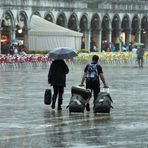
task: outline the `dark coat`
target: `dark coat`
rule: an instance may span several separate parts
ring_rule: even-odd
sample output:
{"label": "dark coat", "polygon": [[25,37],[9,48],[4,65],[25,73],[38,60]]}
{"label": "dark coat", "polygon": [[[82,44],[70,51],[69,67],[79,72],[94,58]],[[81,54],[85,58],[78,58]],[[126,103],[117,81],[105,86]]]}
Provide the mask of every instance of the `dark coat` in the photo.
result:
{"label": "dark coat", "polygon": [[52,86],[55,85],[60,86],[64,86],[65,88],[66,84],[66,75],[67,73],[68,75],[69,69],[64,60],[54,60],[51,64],[48,75],[48,83],[52,85]]}

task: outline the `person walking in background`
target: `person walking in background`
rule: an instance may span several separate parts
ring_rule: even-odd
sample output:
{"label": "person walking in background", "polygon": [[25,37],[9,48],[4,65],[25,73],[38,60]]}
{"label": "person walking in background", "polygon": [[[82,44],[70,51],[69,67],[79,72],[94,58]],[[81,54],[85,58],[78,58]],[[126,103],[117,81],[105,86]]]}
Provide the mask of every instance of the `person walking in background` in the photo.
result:
{"label": "person walking in background", "polygon": [[[94,101],[93,102],[94,104],[96,97],[97,99],[97,96],[100,91],[100,78],[104,85],[104,87],[108,87],[107,83],[106,83],[105,79],[101,65],[98,64],[99,56],[95,55],[92,58],[92,62],[89,64],[87,64],[84,70],[84,72],[81,82],[80,86],[83,86],[84,84],[84,80],[86,83],[86,89],[91,89],[91,93],[93,92]],[[87,111],[90,111],[90,107],[89,103],[87,103],[86,108]]]}
{"label": "person walking in background", "polygon": [[134,65],[136,63],[137,59],[137,47],[135,46],[133,46],[132,51],[132,64],[134,61]]}
{"label": "person walking in background", "polygon": [[9,51],[9,44],[7,43],[2,43],[2,45],[1,50],[2,54],[8,55]]}
{"label": "person walking in background", "polygon": [[144,53],[145,53],[144,47],[139,47],[137,51],[137,57],[139,68],[143,68],[144,57]]}
{"label": "person walking in background", "polygon": [[9,53],[10,55],[14,55],[14,50],[13,46],[15,45],[11,45],[9,49]]}
{"label": "person walking in background", "polygon": [[49,67],[48,79],[48,83],[52,85],[50,86],[53,86],[53,89],[54,93],[53,91],[52,101],[51,108],[54,109],[55,109],[55,106],[57,98],[58,96],[58,110],[62,110],[62,107],[61,107],[63,100],[64,87],[66,87],[66,74],[70,73],[69,72],[69,69],[67,65],[64,60],[54,60],[51,64],[50,69]]}

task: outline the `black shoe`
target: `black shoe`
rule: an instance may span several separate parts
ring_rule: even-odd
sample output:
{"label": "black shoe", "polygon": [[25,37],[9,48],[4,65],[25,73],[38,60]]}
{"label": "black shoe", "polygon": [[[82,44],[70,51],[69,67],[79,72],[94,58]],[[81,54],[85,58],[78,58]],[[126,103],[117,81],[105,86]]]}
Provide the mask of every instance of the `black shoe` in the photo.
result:
{"label": "black shoe", "polygon": [[86,108],[87,111],[90,111],[89,103],[87,103]]}
{"label": "black shoe", "polygon": [[53,109],[55,109],[55,103],[53,101],[51,107]]}

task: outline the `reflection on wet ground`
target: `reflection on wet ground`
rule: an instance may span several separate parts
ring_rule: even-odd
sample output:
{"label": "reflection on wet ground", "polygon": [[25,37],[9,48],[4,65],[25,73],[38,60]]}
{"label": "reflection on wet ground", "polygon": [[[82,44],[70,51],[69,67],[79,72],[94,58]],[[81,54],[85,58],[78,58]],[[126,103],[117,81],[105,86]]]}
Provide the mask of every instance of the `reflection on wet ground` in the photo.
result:
{"label": "reflection on wet ground", "polygon": [[[9,68],[0,71],[0,145],[1,148],[50,148],[54,147],[67,148],[79,148],[83,147],[88,148],[148,148],[148,96],[148,87],[147,82],[148,80],[147,75],[148,71],[147,64],[142,70],[132,65],[123,65],[107,64],[103,65],[105,75],[108,81],[110,88],[110,93],[114,101],[114,109],[112,110],[110,115],[93,114],[92,109],[89,113],[85,111],[85,114],[70,114],[66,108],[68,104],[71,95],[70,92],[71,86],[78,85],[81,79],[84,64],[69,63],[70,71],[67,77],[67,86],[65,89],[63,109],[61,112],[51,109],[50,106],[45,106],[43,103],[44,90],[49,87],[47,81],[48,65],[37,67],[24,67],[15,69]],[[91,101],[91,108],[92,106],[92,99]]]}

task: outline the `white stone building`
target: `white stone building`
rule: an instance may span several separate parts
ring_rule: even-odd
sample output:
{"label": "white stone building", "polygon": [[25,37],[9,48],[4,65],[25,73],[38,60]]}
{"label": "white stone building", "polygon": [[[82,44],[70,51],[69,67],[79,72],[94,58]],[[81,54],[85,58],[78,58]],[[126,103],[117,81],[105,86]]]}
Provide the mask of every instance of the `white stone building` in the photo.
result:
{"label": "white stone building", "polygon": [[17,38],[23,40],[26,47],[28,47],[28,32],[30,29],[30,19],[33,14],[37,15],[49,21],[69,29],[83,33],[82,44],[83,48],[90,50],[93,50],[93,47],[96,46],[98,51],[113,43],[118,47],[118,50],[121,50],[121,45],[130,43],[131,42],[142,42],[145,44],[145,48],[148,49],[148,13],[148,0],[0,0],[0,33],[1,43],[6,42],[10,43],[11,40]]}

